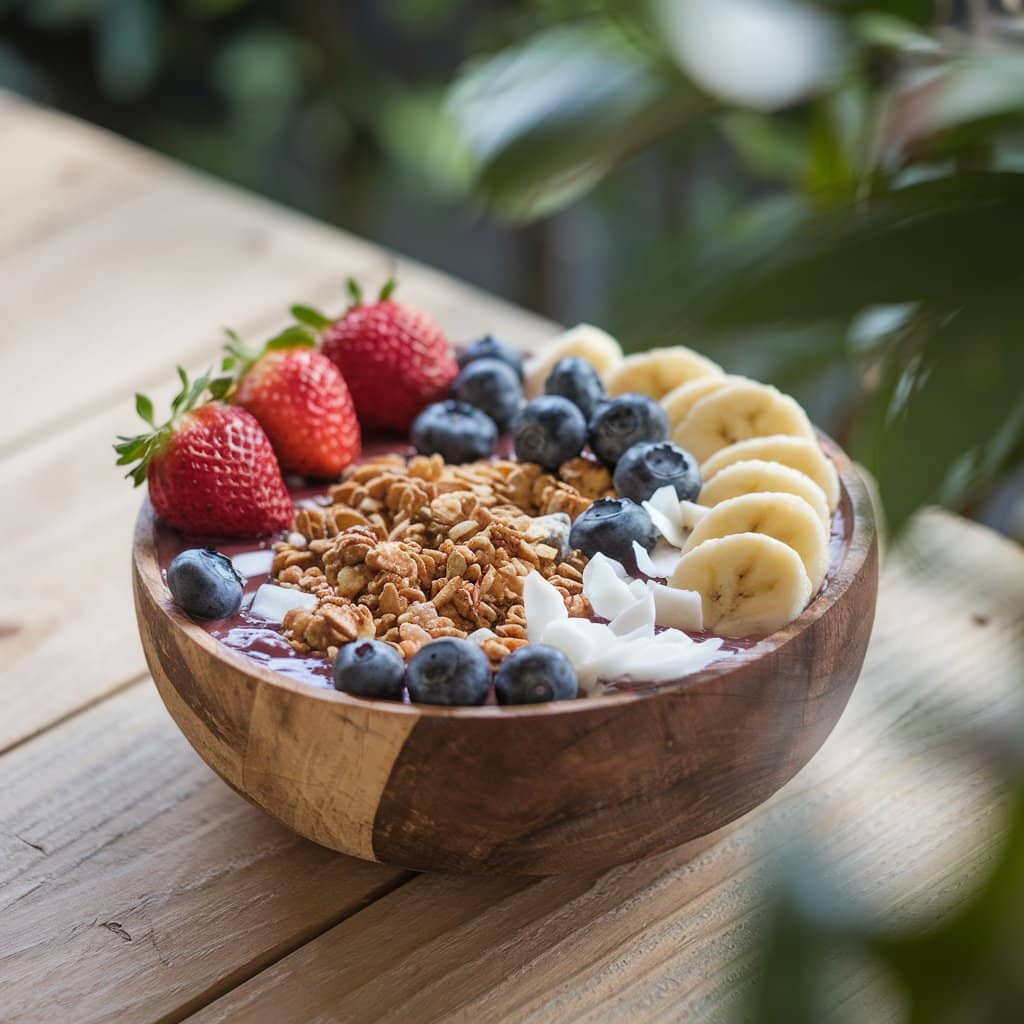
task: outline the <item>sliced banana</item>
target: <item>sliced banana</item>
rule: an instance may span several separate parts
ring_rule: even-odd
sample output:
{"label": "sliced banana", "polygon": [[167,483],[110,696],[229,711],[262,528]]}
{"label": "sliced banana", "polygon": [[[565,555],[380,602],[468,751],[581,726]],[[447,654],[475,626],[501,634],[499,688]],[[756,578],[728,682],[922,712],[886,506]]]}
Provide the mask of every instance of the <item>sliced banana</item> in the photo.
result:
{"label": "sliced banana", "polygon": [[527,362],[525,370],[525,394],[530,398],[543,394],[546,380],[555,364],[562,358],[568,356],[580,356],[589,360],[602,378],[611,373],[623,360],[622,348],[615,338],[599,328],[589,324],[579,324],[555,338]]}
{"label": "sliced banana", "polygon": [[797,618],[812,595],[812,585],[796,552],[786,544],[764,534],[740,533],[706,541],[682,557],[670,582],[673,587],[697,591],[701,596],[704,628],[720,636],[739,637],[769,634]]}
{"label": "sliced banana", "polygon": [[837,508],[840,493],[838,475],[832,462],[826,457],[816,440],[778,434],[772,436],[752,438],[738,442],[720,450],[703,462],[701,468],[705,482],[711,481],[722,469],[739,461],[758,460],[777,462],[791,467],[805,474],[821,487],[825,494],[830,510]]}
{"label": "sliced banana", "polygon": [[668,392],[660,401],[667,414],[670,425],[670,437],[674,427],[684,419],[694,404],[705,396],[721,389],[731,383],[745,378],[728,375],[705,375],[685,382]]}
{"label": "sliced banana", "polygon": [[795,400],[770,386],[740,379],[697,401],[685,418],[673,431],[673,441],[703,462],[723,448],[748,438],[782,434],[814,439],[813,429],[804,411]]}
{"label": "sliced banana", "polygon": [[673,346],[627,356],[616,368],[605,376],[605,387],[610,397],[626,393],[639,392],[659,400],[683,383],[702,377],[723,375],[722,368],[709,359],[683,346]]}
{"label": "sliced banana", "polygon": [[768,492],[747,494],[725,500],[714,506],[692,531],[683,548],[684,555],[709,540],[736,534],[754,533],[767,535],[791,547],[799,556],[814,591],[820,586],[828,569],[829,557],[828,537],[821,519],[808,502],[792,494]]}
{"label": "sliced banana", "polygon": [[723,501],[749,493],[772,492],[792,494],[808,502],[817,514],[826,530],[830,528],[830,513],[827,499],[821,487],[805,474],[783,463],[752,459],[734,463],[720,470],[713,479],[704,485],[699,496],[699,504],[710,507],[715,506]]}

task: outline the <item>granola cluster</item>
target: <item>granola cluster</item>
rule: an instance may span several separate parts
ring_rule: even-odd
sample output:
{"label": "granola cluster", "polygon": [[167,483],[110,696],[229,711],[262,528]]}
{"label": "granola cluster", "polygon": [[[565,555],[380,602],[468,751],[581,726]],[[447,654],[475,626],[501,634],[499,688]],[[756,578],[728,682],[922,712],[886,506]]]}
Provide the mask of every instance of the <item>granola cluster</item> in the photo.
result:
{"label": "granola cluster", "polygon": [[587,616],[592,612],[582,592],[583,556],[573,552],[563,559],[548,516],[562,515],[572,521],[597,498],[614,494],[608,470],[584,457],[569,461],[553,476],[535,465],[499,460],[452,467],[436,456],[383,456],[358,465],[328,492],[329,504],[298,508],[289,542],[277,545],[272,574],[278,583],[314,594],[319,602],[313,610],[293,609],[284,618],[285,635],[299,651],[320,650],[333,657],[339,645],[357,638],[377,637],[393,644],[408,658],[431,639],[447,636],[465,637],[482,628],[491,632],[482,647],[495,664],[527,642],[522,592],[524,578],[535,569],[556,587],[572,616]]}

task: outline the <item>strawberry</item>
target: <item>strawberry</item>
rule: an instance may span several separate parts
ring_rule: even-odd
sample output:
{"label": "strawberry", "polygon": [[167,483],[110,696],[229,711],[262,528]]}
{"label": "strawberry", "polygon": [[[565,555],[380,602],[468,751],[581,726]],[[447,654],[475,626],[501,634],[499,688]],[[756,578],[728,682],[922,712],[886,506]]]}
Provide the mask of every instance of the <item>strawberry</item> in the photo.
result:
{"label": "strawberry", "polygon": [[451,345],[436,322],[420,311],[392,300],[394,282],[387,282],[375,302],[364,305],[359,287],[351,279],[348,284],[353,303],[345,314],[333,322],[305,307],[293,307],[293,315],[321,333],[323,353],[340,369],[352,394],[359,417],[364,424],[407,431],[413,419],[426,406],[447,396],[450,385],[458,371]]}
{"label": "strawberry", "polygon": [[179,367],[182,389],[172,402],[170,421],[158,427],[154,421],[152,404],[146,396],[136,395],[136,409],[152,430],[135,437],[121,437],[115,447],[118,465],[132,466],[127,475],[137,486],[148,479],[150,499],[159,517],[183,533],[200,536],[258,537],[288,528],[292,518],[293,506],[268,437],[249,411],[219,401],[231,384],[229,377],[212,380],[206,375],[191,383]]}
{"label": "strawberry", "polygon": [[361,454],[360,428],[346,382],[333,362],[312,348],[316,337],[303,327],[293,327],[272,340],[255,356],[249,355],[236,345],[228,347],[229,357],[222,368],[237,371],[238,380],[229,400],[253,413],[268,436],[283,470],[319,478],[335,478]]}

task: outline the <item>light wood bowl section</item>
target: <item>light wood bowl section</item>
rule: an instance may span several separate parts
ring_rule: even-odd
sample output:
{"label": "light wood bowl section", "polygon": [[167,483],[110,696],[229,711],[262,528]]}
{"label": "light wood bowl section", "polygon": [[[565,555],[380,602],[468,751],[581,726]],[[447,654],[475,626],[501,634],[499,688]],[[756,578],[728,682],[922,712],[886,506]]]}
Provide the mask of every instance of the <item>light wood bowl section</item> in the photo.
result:
{"label": "light wood bowl section", "polygon": [[842,481],[841,509],[851,527],[844,556],[823,590],[797,620],[749,650],[678,682],[634,693],[523,707],[438,708],[362,700],[288,679],[230,650],[175,608],[161,576],[152,508],[146,501],[137,521],[134,543],[134,595],[142,640],[152,676],[171,715],[200,756],[235,790],[298,833],[320,844],[360,857],[423,870],[541,875],[593,871],[661,851],[726,825],[769,798],[809,761],[838,721],[861,669],[872,625],[877,588],[877,540],[869,495],[854,468],[837,446],[827,444]]}

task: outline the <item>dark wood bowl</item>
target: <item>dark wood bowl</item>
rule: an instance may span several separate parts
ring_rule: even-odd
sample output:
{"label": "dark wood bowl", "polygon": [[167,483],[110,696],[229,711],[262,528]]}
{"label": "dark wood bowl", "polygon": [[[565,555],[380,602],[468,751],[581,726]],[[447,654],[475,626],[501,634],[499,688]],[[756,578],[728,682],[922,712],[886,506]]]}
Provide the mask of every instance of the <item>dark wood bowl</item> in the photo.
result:
{"label": "dark wood bowl", "polygon": [[151,672],[169,712],[201,757],[233,788],[292,829],[316,842],[354,856],[425,870],[541,875],[592,871],[655,853],[720,828],[763,802],[808,763],[838,721],[859,674],[872,626],[877,588],[877,536],[868,492],[845,454],[828,442],[842,485],[841,510],[848,526],[845,553],[820,594],[793,623],[740,654],[676,683],[647,690],[552,704],[517,707],[442,708],[367,701],[289,679],[229,650],[172,604],[158,562],[155,519],[147,501],[139,515],[134,540],[134,591],[141,637]]}

